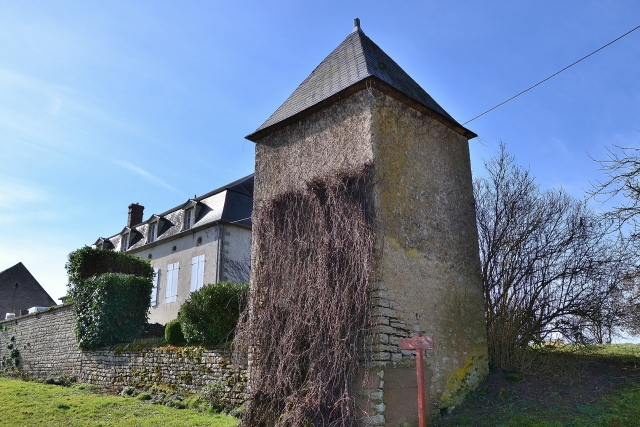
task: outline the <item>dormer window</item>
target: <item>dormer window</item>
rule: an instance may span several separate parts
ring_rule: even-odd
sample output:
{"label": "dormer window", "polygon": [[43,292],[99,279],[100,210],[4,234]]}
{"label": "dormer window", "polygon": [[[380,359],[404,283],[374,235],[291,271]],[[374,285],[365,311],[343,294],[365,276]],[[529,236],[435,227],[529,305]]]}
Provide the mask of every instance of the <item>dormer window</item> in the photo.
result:
{"label": "dormer window", "polygon": [[113,249],[114,247],[110,240],[108,239],[103,238],[99,238],[94,244],[93,246],[98,249],[102,249],[106,250],[109,249]]}
{"label": "dormer window", "polygon": [[187,230],[193,228],[195,216],[195,208],[190,208],[192,209],[188,209],[185,213],[185,230]]}
{"label": "dormer window", "polygon": [[128,250],[129,248],[129,238],[130,234],[128,233],[126,234],[124,234],[122,240],[121,251],[124,252]]}
{"label": "dormer window", "polygon": [[148,222],[147,243],[151,243],[157,241],[158,237],[162,234],[165,221],[164,217],[159,216],[154,214],[151,217]]}
{"label": "dormer window", "polygon": [[183,204],[184,219],[183,226],[183,230],[188,230],[194,227],[197,220],[198,214],[202,207],[201,203],[194,199],[190,199],[184,206]]}
{"label": "dormer window", "polygon": [[157,239],[157,234],[158,222],[154,222],[150,224],[149,229],[149,235],[148,240],[150,243],[153,242]]}

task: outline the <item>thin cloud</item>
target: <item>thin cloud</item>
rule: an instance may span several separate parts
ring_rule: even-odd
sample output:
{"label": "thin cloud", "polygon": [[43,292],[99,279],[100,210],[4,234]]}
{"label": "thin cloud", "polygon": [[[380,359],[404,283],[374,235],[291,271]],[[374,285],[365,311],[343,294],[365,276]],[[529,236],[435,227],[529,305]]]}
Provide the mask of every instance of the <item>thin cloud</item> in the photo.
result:
{"label": "thin cloud", "polygon": [[7,181],[0,179],[0,206],[3,209],[14,209],[23,208],[27,204],[32,204],[37,202],[41,202],[48,199],[48,195],[38,187],[31,185],[27,185],[19,183]]}
{"label": "thin cloud", "polygon": [[159,177],[158,177],[147,171],[127,161],[122,160],[115,163],[141,176],[146,179],[150,182],[163,187],[179,194],[183,194],[181,191],[171,186]]}
{"label": "thin cloud", "polygon": [[0,235],[3,235],[2,242],[4,244],[10,233],[15,232],[15,225],[21,225],[48,222],[59,220],[63,216],[58,210],[51,206],[51,203],[54,199],[52,195],[43,189],[31,183],[20,182],[2,177],[0,175]]}

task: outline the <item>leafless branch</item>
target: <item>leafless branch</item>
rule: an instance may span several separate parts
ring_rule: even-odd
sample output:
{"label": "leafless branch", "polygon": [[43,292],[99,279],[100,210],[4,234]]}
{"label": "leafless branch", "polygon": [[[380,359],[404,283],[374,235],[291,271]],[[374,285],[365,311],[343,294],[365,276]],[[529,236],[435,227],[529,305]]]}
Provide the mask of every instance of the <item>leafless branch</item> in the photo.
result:
{"label": "leafless branch", "polygon": [[476,179],[474,185],[482,274],[490,352],[493,362],[504,367],[509,365],[511,355],[533,343],[542,344],[545,339],[559,334],[572,342],[602,342],[607,340],[621,315],[621,308],[615,301],[624,278],[632,269],[633,254],[629,251],[628,242],[611,234],[613,222],[604,220],[589,209],[585,203],[572,197],[561,189],[541,191],[530,172],[517,166],[514,158],[507,153],[502,144],[499,155],[485,162],[489,177]]}
{"label": "leafless branch", "polygon": [[370,348],[371,326],[371,306],[369,286],[372,264],[373,232],[371,166],[356,174],[345,174],[309,183],[307,190],[286,193],[264,204],[253,215],[257,253],[248,313],[240,324],[236,340],[239,345],[249,349],[252,358],[249,406],[243,421],[244,426],[276,425],[281,426],[357,426],[355,397],[351,389],[357,370],[367,368],[369,358],[365,349]]}

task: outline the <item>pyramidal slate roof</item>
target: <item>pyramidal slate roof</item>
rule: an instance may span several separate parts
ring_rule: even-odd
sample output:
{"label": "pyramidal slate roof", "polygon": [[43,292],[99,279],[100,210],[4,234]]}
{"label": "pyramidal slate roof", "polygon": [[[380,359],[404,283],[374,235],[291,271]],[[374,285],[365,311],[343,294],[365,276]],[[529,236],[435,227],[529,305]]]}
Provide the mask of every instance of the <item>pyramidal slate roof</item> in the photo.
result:
{"label": "pyramidal slate roof", "polygon": [[356,18],[354,29],[340,45],[324,59],[277,110],[255,131],[245,138],[254,141],[269,132],[271,127],[286,122],[295,116],[302,115],[311,108],[350,87],[367,79],[374,78],[383,82],[413,101],[433,112],[438,119],[468,137],[473,139],[476,135],[462,126],[452,117],[391,58],[362,31]]}

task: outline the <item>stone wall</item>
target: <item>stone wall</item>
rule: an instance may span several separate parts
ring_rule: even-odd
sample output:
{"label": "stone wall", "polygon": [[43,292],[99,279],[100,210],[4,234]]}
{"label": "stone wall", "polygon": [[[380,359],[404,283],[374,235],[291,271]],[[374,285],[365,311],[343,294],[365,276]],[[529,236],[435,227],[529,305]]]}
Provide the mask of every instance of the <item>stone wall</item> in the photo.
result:
{"label": "stone wall", "polygon": [[372,394],[372,408],[384,408],[386,425],[399,425],[410,420],[406,415],[415,411],[417,396],[415,376],[415,351],[402,351],[398,346],[399,340],[417,333],[434,337],[435,348],[426,352],[424,361],[426,394],[432,416],[451,409],[461,403],[467,393],[477,387],[489,371],[478,243],[469,151],[467,138],[395,99],[374,89],[375,102],[372,113],[372,138],[375,167],[376,230],[376,279],[373,285],[373,317],[379,333],[373,362],[382,384]]}
{"label": "stone wall", "polygon": [[68,304],[51,308],[47,311],[0,322],[0,359],[9,365],[13,362],[7,344],[11,343],[19,352],[20,369],[24,372],[42,378],[63,375],[75,375],[79,381],[97,385],[117,393],[125,386],[147,387],[153,385],[159,385],[170,389],[198,391],[206,384],[218,381],[225,385],[227,402],[240,405],[244,400],[244,389],[247,379],[246,367],[232,364],[232,354],[226,349],[209,349],[193,346],[179,347],[138,343],[122,344],[110,348],[93,351],[82,351],[78,350],[73,328],[74,320],[72,305]]}

